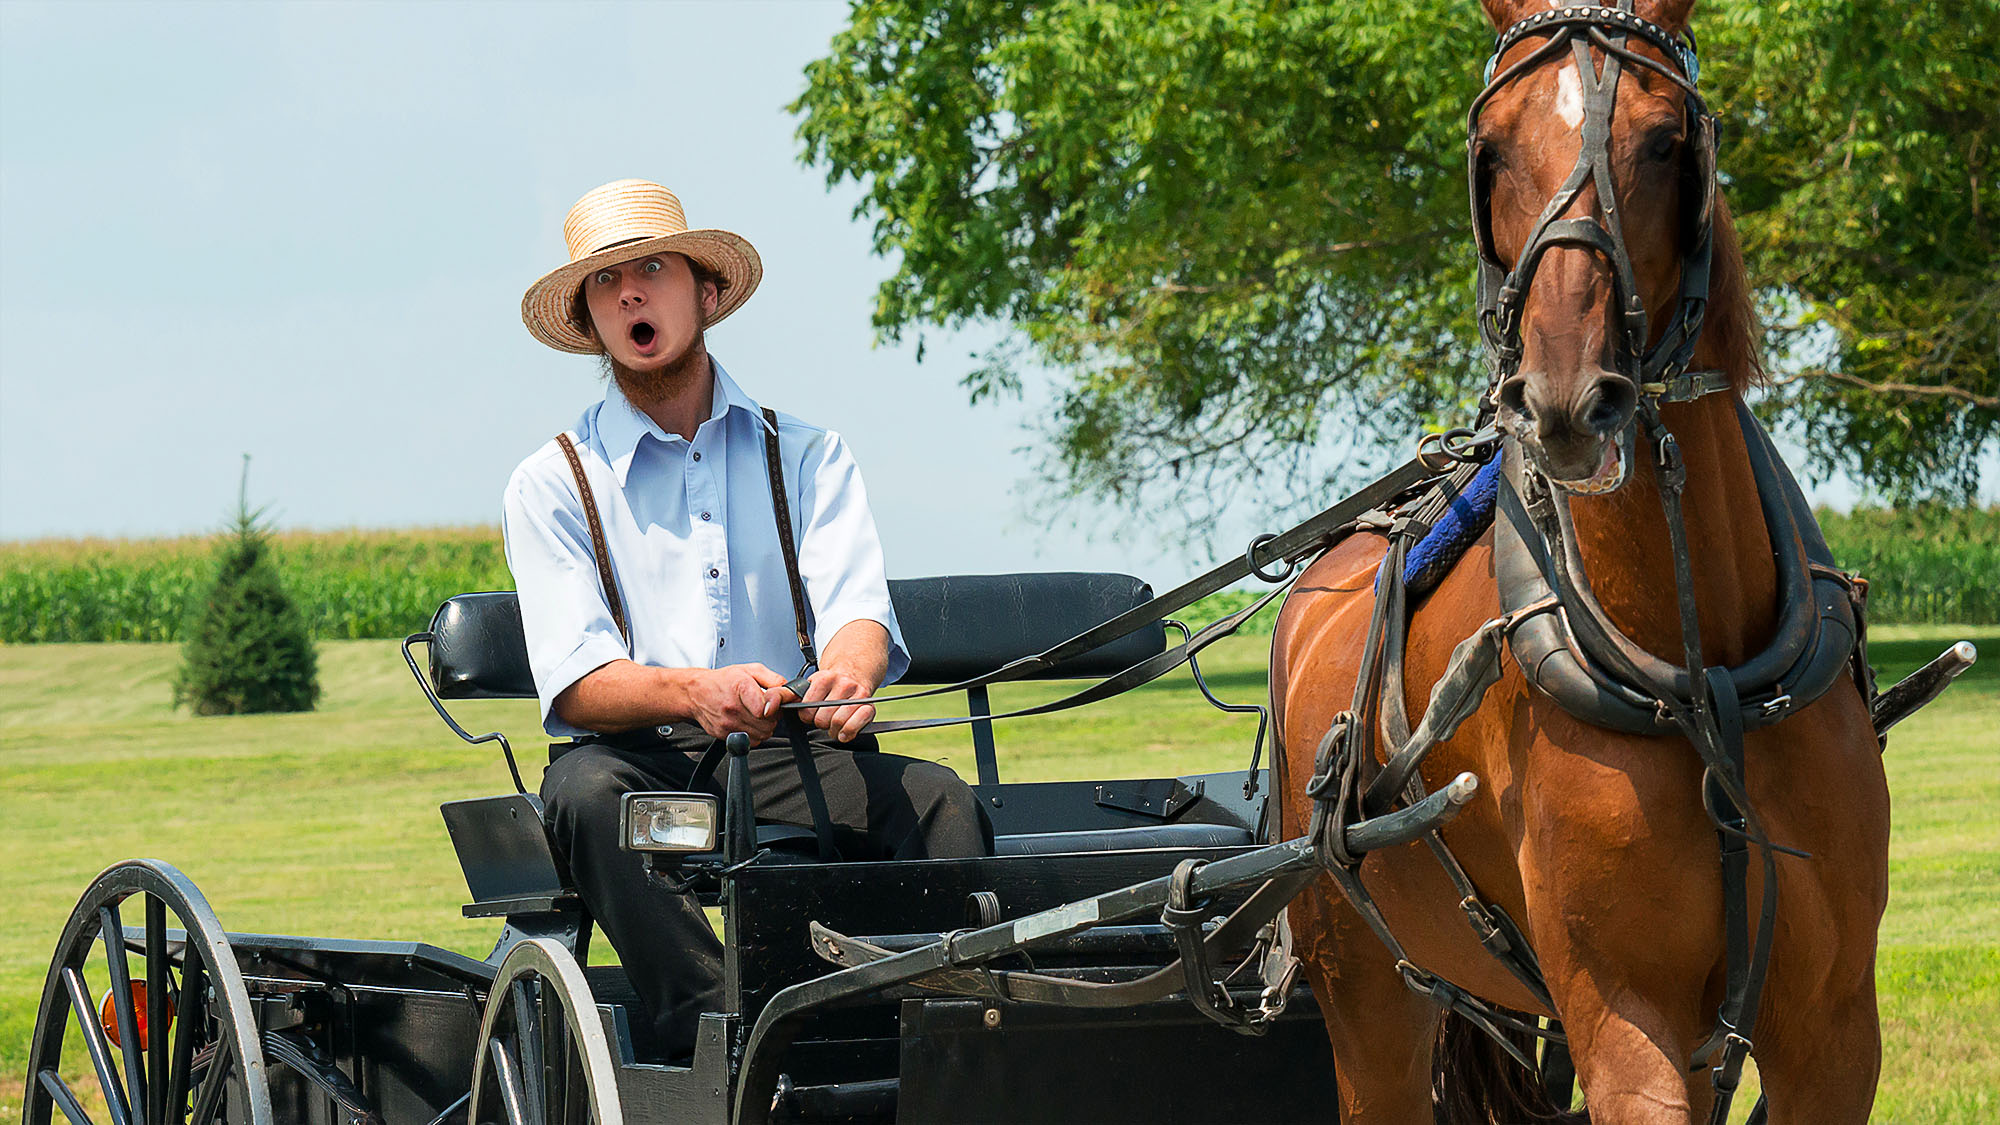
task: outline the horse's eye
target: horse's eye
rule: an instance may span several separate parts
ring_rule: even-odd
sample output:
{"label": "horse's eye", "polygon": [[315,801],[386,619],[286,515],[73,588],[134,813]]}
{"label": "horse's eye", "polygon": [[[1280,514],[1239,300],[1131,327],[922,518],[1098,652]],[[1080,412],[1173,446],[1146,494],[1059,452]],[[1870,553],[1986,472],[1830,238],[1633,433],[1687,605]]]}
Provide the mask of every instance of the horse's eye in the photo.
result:
{"label": "horse's eye", "polygon": [[1669,162],[1676,156],[1680,143],[1679,134],[1671,132],[1664,132],[1654,136],[1646,143],[1643,153],[1645,159],[1656,162]]}

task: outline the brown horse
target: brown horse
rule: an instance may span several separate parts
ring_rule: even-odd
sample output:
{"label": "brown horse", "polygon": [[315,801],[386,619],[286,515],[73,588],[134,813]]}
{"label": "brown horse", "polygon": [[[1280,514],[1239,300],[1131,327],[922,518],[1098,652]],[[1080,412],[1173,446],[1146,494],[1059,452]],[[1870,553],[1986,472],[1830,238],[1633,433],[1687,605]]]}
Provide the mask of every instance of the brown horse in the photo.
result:
{"label": "brown horse", "polygon": [[[1725,987],[1724,898],[1715,829],[1701,805],[1702,763],[1685,737],[1619,733],[1578,720],[1528,684],[1511,658],[1476,713],[1425,761],[1422,778],[1433,789],[1463,770],[1480,778],[1478,796],[1442,833],[1482,894],[1517,920],[1536,953],[1556,1010],[1548,1010],[1479,945],[1440,866],[1420,843],[1368,855],[1358,872],[1414,963],[1495,1005],[1562,1020],[1592,1121],[1687,1122],[1709,1112],[1709,1075],[1689,1061],[1712,1030]],[[1779,895],[1770,966],[1754,1034],[1754,1056],[1775,1122],[1865,1122],[1881,1062],[1874,974],[1877,929],[1887,895],[1888,792],[1867,707],[1857,686],[1844,677],[1812,704],[1746,737],[1747,791],[1771,839],[1811,854],[1777,859]],[[1737,666],[1770,640],[1779,606],[1771,538],[1759,513],[1736,399],[1761,374],[1756,326],[1733,225],[1717,200],[1708,315],[1692,365],[1728,373],[1727,391],[1658,409],[1686,462],[1685,518],[1703,659]],[[1619,433],[1631,425],[1639,388],[1615,363],[1616,283],[1605,254],[1568,242],[1547,248],[1521,309],[1518,373],[1497,391],[1501,428],[1556,481],[1601,477]],[[1359,1123],[1431,1123],[1440,1009],[1410,990],[1364,920],[1324,877],[1292,907],[1291,922],[1338,1061],[1343,1119]],[[1283,837],[1307,830],[1312,750],[1353,697],[1385,538],[1357,533],[1312,564],[1286,602],[1273,639],[1271,689],[1283,759]],[[1670,318],[1682,267],[1686,92],[1649,67],[1628,66],[1618,80],[1608,165],[1633,276],[1655,330]],[[1491,93],[1474,136],[1495,251],[1508,268],[1579,157],[1580,84],[1573,54],[1554,50]],[[1575,543],[1605,614],[1642,648],[1672,663],[1683,655],[1673,556],[1653,459],[1638,456],[1612,492],[1571,497]],[[1405,703],[1418,716],[1457,643],[1501,613],[1490,530],[1410,615]],[[1641,1],[1636,13],[1676,34],[1686,29],[1693,0]],[[1542,0],[1483,0],[1497,30],[1548,8]],[[1588,183],[1562,214],[1603,218],[1609,203]],[[1543,38],[1527,34],[1497,61],[1502,73],[1534,55]],[[1489,1101],[1481,1119],[1510,1120],[1528,1108]],[[1762,868],[1749,864],[1752,926]],[[1665,62],[1655,45],[1632,38],[1629,49]]]}

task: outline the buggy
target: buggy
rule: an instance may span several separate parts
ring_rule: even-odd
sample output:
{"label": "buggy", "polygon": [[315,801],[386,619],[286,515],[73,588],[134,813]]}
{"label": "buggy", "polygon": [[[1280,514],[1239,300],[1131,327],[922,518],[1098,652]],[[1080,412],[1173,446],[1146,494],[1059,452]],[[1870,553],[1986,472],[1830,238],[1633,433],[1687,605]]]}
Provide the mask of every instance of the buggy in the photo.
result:
{"label": "buggy", "polygon": [[[504,735],[468,733],[446,702],[534,697],[514,594],[454,596],[402,647],[412,673],[443,721],[466,742],[495,744],[506,757],[516,791],[447,803],[441,810],[470,892],[463,913],[501,925],[493,950],[483,961],[422,943],[225,933],[199,890],[167,863],[134,859],[108,868],[87,889],[57,943],[30,1049],[25,1122],[92,1119],[64,1076],[88,1064],[112,1125],[223,1121],[336,1123],[587,1122],[1244,1121],[1311,1117],[1333,1098],[1332,1060],[1310,993],[1282,963],[1275,907],[1230,916],[1271,875],[1287,876],[1259,895],[1288,897],[1311,862],[1309,850],[1272,844],[1264,771],[1040,783],[1001,782],[986,687],[966,690],[979,797],[996,828],[996,855],[974,859],[822,863],[810,828],[752,822],[743,736],[732,738],[719,826],[691,850],[653,854],[654,874],[720,910],[727,1008],[704,1014],[692,1062],[672,1066],[657,1055],[623,969],[589,962],[592,919],[569,884]],[[1150,602],[1146,584],[1119,574],[1054,573],[896,580],[891,592],[913,662],[906,683],[949,683],[1022,658]],[[1154,619],[1107,645],[1033,674],[1044,679],[1101,678],[1163,656],[1173,623]]]}

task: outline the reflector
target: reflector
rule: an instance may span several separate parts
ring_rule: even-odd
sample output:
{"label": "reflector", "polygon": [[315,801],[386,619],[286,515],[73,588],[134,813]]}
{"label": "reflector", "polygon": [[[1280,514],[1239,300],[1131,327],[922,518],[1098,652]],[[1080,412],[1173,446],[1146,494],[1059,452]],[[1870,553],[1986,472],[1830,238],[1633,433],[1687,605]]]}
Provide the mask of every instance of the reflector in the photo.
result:
{"label": "reflector", "polygon": [[[149,1045],[148,1010],[149,988],[144,980],[132,980],[129,986],[139,1047],[145,1050]],[[107,988],[100,1005],[100,1025],[113,1046],[123,1046],[116,1016],[114,989]],[[169,1027],[176,1011],[174,998],[170,990],[167,1000],[166,1009]]]}

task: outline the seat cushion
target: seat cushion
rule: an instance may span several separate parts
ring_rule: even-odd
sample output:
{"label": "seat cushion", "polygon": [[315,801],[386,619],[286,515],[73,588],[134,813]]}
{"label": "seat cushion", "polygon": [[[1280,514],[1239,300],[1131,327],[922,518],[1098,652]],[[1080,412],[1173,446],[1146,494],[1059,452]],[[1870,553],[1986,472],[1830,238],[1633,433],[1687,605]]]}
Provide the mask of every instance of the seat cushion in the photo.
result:
{"label": "seat cushion", "polygon": [[1194,848],[1247,846],[1255,843],[1250,830],[1238,826],[1200,823],[1153,825],[1113,829],[1023,834],[995,837],[996,855],[1035,855],[1168,848]]}

